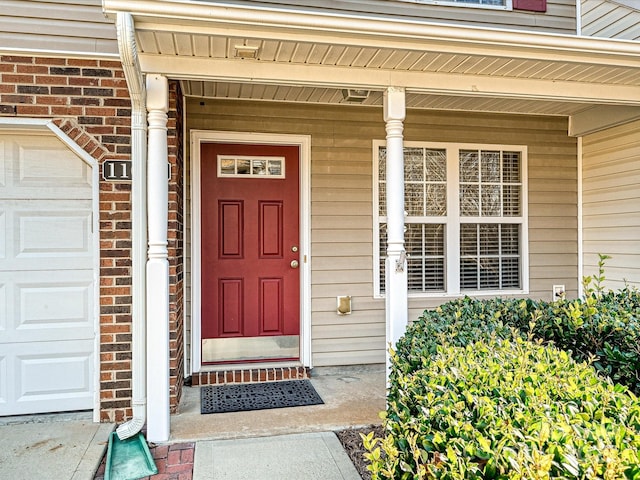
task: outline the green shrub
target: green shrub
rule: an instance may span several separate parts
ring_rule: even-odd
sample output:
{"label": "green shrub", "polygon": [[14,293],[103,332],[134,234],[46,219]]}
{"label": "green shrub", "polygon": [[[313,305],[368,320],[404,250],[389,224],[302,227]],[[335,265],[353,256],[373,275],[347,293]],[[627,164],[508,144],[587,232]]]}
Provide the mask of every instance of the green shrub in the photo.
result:
{"label": "green shrub", "polygon": [[532,333],[535,338],[554,343],[560,349],[570,351],[577,361],[591,361],[596,369],[613,380],[630,388],[636,395],[640,395],[640,294],[637,290],[626,288],[616,292],[604,292],[600,288],[591,290],[587,289],[588,295],[583,299],[570,300],[565,298],[552,302],[499,298],[482,300],[466,297],[449,302],[434,309],[425,311],[421,317],[410,325],[405,334],[396,345],[397,363],[393,365],[391,388],[395,388],[393,383],[396,373],[410,373],[421,367],[426,359],[435,352],[438,345],[446,341],[456,346],[464,346],[476,340],[493,335],[499,338],[507,338],[511,335],[510,328],[515,327],[525,336]]}
{"label": "green shrub", "polygon": [[[640,478],[640,407],[636,398],[623,387],[598,377],[593,368],[583,363],[576,363],[569,354],[554,347],[529,341],[514,333],[509,335],[503,328],[496,328],[497,335],[481,335],[480,341],[470,342],[466,334],[454,334],[454,343],[466,343],[466,347],[444,342],[422,359],[420,367],[408,374],[395,370],[395,396],[389,399],[385,423],[386,439],[374,439],[372,435],[364,438],[373,479],[531,479],[560,478],[593,479]],[[396,366],[400,360],[396,355],[392,361]]]}
{"label": "green shrub", "polygon": [[535,337],[552,342],[558,347],[571,352],[575,359],[581,361],[592,361],[597,370],[608,376],[615,382],[628,386],[636,395],[640,394],[640,296],[637,291],[626,288],[616,292],[592,293],[584,299],[572,300],[562,299],[554,303],[539,302],[537,308],[533,313],[531,331]]}
{"label": "green shrub", "polygon": [[552,303],[540,302],[533,316],[534,320],[531,326],[534,335],[547,341],[551,341],[560,348],[570,351],[576,360],[585,360],[592,361],[597,370],[609,377],[615,382],[628,386],[636,395],[640,395],[640,295],[636,289],[626,288],[616,291],[606,291],[603,285],[605,278],[605,263],[611,256],[599,254],[598,274],[583,278],[583,285],[585,294],[583,299],[571,300],[564,298]]}
{"label": "green shrub", "polygon": [[432,310],[425,310],[421,317],[409,325],[406,332],[395,346],[398,361],[394,363],[394,369],[404,373],[411,372],[421,367],[424,361],[435,352],[438,345],[447,342],[455,346],[465,346],[479,339],[494,336],[501,338],[510,338],[512,334],[511,326],[519,327],[528,325],[532,312],[537,308],[537,304],[530,300],[502,299],[498,298],[483,300],[468,297],[464,297],[446,303]]}

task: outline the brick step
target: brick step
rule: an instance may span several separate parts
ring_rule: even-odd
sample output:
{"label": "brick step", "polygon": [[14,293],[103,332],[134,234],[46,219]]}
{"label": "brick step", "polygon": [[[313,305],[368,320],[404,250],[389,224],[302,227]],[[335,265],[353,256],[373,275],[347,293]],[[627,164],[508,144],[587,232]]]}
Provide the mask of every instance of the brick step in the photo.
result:
{"label": "brick step", "polygon": [[264,368],[235,369],[205,372],[197,372],[192,374],[192,384],[193,386],[259,382],[300,379],[306,379],[310,378],[309,369],[305,367],[274,367]]}

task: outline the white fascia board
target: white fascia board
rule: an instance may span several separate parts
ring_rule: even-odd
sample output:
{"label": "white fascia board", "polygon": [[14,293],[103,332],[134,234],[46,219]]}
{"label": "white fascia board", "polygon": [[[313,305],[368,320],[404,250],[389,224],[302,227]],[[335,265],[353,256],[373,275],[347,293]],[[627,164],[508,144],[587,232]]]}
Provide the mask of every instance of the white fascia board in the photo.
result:
{"label": "white fascia board", "polygon": [[569,136],[573,136],[580,137],[592,133],[640,119],[640,106],[625,106],[599,105],[577,113],[569,117]]}
{"label": "white fascia board", "polygon": [[338,41],[349,39],[359,45],[363,44],[363,39],[369,37],[368,41],[382,47],[407,48],[412,44],[421,46],[437,44],[445,51],[472,53],[469,49],[480,49],[485,55],[493,54],[497,50],[518,58],[535,58],[625,66],[637,66],[640,53],[640,43],[631,41],[534,32],[439,24],[394,19],[330,14],[323,12],[285,10],[244,5],[171,0],[102,0],[105,13],[129,12],[134,16],[137,24],[148,23],[159,31],[177,31],[210,34],[215,30],[232,34],[241,32],[254,34],[270,33],[280,39],[284,33],[294,34],[308,42],[327,40]]}
{"label": "white fascia board", "polygon": [[180,78],[245,82],[250,81],[287,85],[310,85],[339,88],[345,85],[372,90],[383,90],[389,85],[403,85],[408,91],[419,93],[489,96],[504,98],[533,98],[538,99],[635,105],[640,104],[640,88],[634,86],[531,79],[518,79],[503,77],[392,70],[368,70],[360,68],[250,61],[235,59],[213,59],[201,57],[172,57],[169,63],[164,56],[140,54],[140,61],[143,72],[162,72],[169,77]]}

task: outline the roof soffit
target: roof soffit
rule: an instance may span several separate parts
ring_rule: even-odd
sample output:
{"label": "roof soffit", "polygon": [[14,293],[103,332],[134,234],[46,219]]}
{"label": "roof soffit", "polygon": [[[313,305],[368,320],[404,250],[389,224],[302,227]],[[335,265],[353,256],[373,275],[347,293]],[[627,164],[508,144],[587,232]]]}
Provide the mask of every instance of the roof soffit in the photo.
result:
{"label": "roof soffit", "polygon": [[103,0],[105,11],[112,15],[118,11],[129,12],[134,16],[136,28],[179,33],[214,35],[252,34],[256,38],[367,46],[384,46],[394,49],[413,49],[424,50],[427,45],[439,52],[482,54],[501,52],[504,56],[569,61],[587,61],[591,63],[637,66],[640,53],[640,42],[583,37],[533,32],[514,31],[370,17],[357,17],[305,11],[284,11],[266,7],[181,0]]}

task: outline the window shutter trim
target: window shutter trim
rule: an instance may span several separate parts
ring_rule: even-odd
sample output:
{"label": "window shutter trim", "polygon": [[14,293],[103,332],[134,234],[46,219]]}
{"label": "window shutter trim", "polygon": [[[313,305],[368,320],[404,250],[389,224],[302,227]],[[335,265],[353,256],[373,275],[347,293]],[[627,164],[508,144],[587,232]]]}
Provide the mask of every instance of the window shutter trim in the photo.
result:
{"label": "window shutter trim", "polygon": [[547,8],[547,0],[513,0],[513,10],[522,10],[536,12],[546,12]]}

